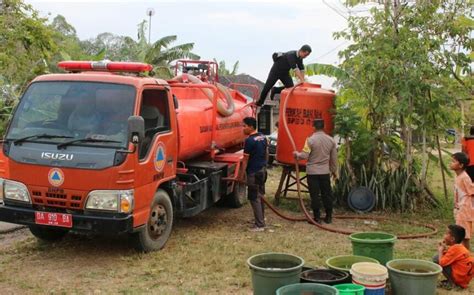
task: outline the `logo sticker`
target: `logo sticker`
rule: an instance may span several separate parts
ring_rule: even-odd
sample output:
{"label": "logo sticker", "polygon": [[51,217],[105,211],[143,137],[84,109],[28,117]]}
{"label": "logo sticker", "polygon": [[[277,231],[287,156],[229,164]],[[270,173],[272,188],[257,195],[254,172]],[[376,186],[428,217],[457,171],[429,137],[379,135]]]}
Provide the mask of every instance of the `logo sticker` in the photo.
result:
{"label": "logo sticker", "polygon": [[56,187],[58,187],[62,185],[64,181],[64,174],[61,169],[56,168],[54,168],[50,170],[48,174],[48,179],[50,184]]}
{"label": "logo sticker", "polygon": [[166,155],[165,148],[164,144],[160,142],[158,145],[154,163],[155,169],[159,172],[161,172],[162,171],[165,164]]}

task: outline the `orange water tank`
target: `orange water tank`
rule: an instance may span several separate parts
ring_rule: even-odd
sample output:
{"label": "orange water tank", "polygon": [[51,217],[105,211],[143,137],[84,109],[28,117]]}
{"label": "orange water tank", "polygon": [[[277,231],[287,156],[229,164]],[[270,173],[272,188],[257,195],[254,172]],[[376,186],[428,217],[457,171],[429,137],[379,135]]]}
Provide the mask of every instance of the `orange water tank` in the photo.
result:
{"label": "orange water tank", "polygon": [[[177,87],[171,84],[171,92],[176,96],[179,106],[177,110],[178,136],[178,159],[181,161],[187,160],[209,152],[212,140],[212,123],[214,114],[213,105],[201,88],[185,87]],[[232,98],[234,107],[232,114],[225,116],[217,114],[216,123],[216,135],[214,140],[218,148],[227,149],[242,144],[246,137],[243,131],[243,120],[245,117],[254,116],[250,103],[242,93],[234,90],[228,90]]]}
{"label": "orange water tank", "polygon": [[[293,151],[293,147],[283,124],[283,116],[287,117],[286,118],[289,130],[295,142],[297,150],[301,151],[304,145],[306,138],[310,136],[314,131],[312,123],[314,119],[321,118],[325,121],[325,126],[324,131],[331,136],[334,128],[333,122],[335,94],[333,91],[322,89],[320,84],[303,83],[302,85],[296,87],[289,96],[291,88],[283,90],[281,94],[280,107],[277,152],[276,157],[279,162],[286,164],[294,164]],[[284,108],[286,103],[286,110]]]}

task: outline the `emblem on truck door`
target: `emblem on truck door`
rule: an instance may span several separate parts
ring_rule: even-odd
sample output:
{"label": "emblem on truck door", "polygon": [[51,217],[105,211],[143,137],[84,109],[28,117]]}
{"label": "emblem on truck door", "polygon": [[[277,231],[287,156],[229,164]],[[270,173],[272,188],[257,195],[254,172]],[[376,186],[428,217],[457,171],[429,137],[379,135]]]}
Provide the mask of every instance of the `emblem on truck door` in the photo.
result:
{"label": "emblem on truck door", "polygon": [[158,145],[155,157],[154,163],[155,169],[159,172],[161,172],[162,171],[166,161],[166,153],[164,144],[161,141]]}
{"label": "emblem on truck door", "polygon": [[61,169],[55,168],[54,168],[50,170],[48,174],[48,179],[49,183],[53,186],[58,187],[62,185],[64,181],[64,174]]}

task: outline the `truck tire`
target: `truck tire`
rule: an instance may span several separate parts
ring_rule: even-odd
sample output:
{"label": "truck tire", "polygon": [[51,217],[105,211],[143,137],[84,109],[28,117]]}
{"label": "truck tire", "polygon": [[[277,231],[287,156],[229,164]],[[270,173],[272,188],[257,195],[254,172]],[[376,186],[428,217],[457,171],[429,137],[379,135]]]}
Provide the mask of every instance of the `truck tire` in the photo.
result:
{"label": "truck tire", "polygon": [[233,208],[239,208],[246,204],[247,200],[247,192],[245,183],[236,182],[234,186],[234,191],[229,195],[228,196],[229,205]]}
{"label": "truck tire", "polygon": [[50,242],[57,241],[63,238],[68,232],[69,231],[65,229],[55,228],[50,228],[31,225],[30,227],[29,225],[30,232],[37,238],[41,240]]}
{"label": "truck tire", "polygon": [[145,226],[138,232],[134,234],[135,248],[141,252],[148,252],[162,249],[165,245],[171,233],[173,222],[173,207],[169,195],[165,191],[160,189],[155,194],[152,202],[148,221]]}

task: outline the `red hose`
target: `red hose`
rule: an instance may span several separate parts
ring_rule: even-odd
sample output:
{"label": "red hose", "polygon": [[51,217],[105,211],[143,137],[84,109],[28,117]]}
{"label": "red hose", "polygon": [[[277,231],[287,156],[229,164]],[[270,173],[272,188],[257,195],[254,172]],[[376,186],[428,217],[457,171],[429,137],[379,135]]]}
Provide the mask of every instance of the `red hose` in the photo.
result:
{"label": "red hose", "polygon": [[[306,209],[301,193],[301,185],[299,175],[299,164],[297,159],[295,159],[295,168],[297,191],[300,207],[306,218],[298,217],[294,217],[286,216],[280,212],[264,198],[261,198],[264,202],[275,214],[284,219],[291,221],[306,221],[324,230],[335,233],[349,235],[356,232],[350,230],[335,228],[317,223],[311,216]],[[435,227],[429,224],[419,224],[415,222],[407,222],[408,224],[423,226],[432,230],[430,232],[418,234],[410,234],[397,236],[398,239],[410,239],[427,237],[435,234],[439,231]],[[346,215],[336,215],[335,218],[342,219],[369,219],[382,221],[388,219],[380,217],[373,217],[367,218],[362,216]],[[293,148],[293,151],[297,151],[296,145],[288,127],[286,116],[283,113],[283,126],[288,136]],[[283,106],[282,110],[285,111],[287,107],[287,102],[292,95],[294,90],[302,84],[298,84],[290,90]]]}

